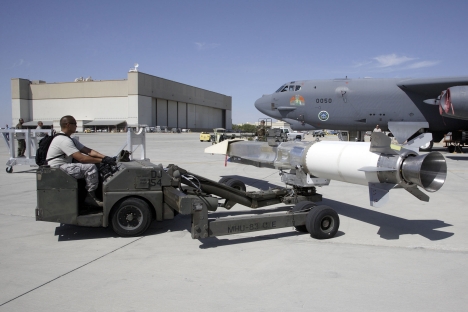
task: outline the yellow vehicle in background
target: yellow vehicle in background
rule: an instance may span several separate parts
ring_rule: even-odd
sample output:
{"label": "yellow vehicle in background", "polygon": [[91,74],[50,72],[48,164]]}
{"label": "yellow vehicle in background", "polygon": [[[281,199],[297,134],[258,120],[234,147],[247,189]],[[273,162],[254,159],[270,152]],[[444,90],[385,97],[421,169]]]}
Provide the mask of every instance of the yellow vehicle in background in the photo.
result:
{"label": "yellow vehicle in background", "polygon": [[210,142],[211,140],[211,135],[207,132],[201,132],[200,135],[200,142]]}

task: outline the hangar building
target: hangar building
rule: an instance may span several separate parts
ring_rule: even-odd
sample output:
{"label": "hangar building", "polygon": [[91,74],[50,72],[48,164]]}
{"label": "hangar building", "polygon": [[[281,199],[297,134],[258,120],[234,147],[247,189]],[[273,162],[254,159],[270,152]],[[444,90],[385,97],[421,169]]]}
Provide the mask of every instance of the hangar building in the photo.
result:
{"label": "hangar building", "polygon": [[232,128],[232,97],[139,72],[131,69],[127,79],[94,81],[90,78],[84,79],[76,79],[75,82],[47,83],[43,81],[30,81],[26,79],[17,78],[11,79],[12,109],[13,126],[17,124],[20,117],[24,119],[26,126],[35,127],[38,121],[43,121],[45,126],[53,126],[56,130],[60,130],[59,121],[63,115],[73,115],[77,121],[77,131],[82,132],[85,127],[109,127],[113,129],[123,129],[127,127],[146,127],[165,126],[169,128],[186,128],[194,131],[211,130],[218,127],[227,128]]}

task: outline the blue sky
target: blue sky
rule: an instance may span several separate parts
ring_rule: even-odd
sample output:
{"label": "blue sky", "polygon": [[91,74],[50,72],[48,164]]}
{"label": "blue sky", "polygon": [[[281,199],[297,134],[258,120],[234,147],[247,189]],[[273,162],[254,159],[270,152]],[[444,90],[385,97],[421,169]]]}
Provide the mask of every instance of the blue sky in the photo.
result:
{"label": "blue sky", "polygon": [[246,1],[242,0],[142,1],[47,1],[15,1],[3,0],[0,9],[0,125],[11,124],[11,78],[21,78],[51,82],[73,81],[76,77],[91,77],[96,80],[126,79],[129,68],[137,61],[142,72],[231,96],[233,107],[233,123],[254,122],[263,115],[254,108],[255,99],[273,92],[281,85],[290,80],[373,77],[377,78],[410,77],[468,76],[467,1],[396,0],[388,1]]}

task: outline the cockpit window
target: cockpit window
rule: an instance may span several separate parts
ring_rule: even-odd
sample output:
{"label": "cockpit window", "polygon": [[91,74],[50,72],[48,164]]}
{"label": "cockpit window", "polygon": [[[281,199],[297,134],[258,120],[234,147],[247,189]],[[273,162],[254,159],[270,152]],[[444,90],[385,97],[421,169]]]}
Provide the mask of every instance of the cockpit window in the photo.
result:
{"label": "cockpit window", "polygon": [[281,92],[284,86],[283,84],[280,88],[275,91],[276,93]]}
{"label": "cockpit window", "polygon": [[293,91],[297,91],[301,90],[301,86],[299,85],[284,85],[279,88],[279,89],[275,91],[276,93],[281,92]]}

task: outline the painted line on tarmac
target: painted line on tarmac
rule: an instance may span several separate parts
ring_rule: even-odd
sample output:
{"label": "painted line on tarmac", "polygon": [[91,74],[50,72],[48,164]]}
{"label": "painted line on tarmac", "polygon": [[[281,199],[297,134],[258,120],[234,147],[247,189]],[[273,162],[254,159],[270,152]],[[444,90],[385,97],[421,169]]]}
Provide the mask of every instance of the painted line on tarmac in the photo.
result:
{"label": "painted line on tarmac", "polygon": [[6,304],[15,300],[29,293],[46,285],[77,270],[86,266],[100,259],[105,257],[114,252],[136,242],[141,239],[145,237],[143,236],[133,241],[113,250],[101,256],[82,265],[59,276],[34,288],[28,291],[9,300],[1,304],[0,303],[0,307],[6,305]]}

